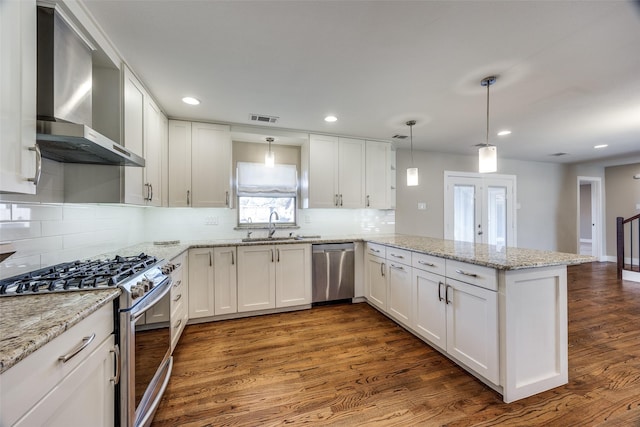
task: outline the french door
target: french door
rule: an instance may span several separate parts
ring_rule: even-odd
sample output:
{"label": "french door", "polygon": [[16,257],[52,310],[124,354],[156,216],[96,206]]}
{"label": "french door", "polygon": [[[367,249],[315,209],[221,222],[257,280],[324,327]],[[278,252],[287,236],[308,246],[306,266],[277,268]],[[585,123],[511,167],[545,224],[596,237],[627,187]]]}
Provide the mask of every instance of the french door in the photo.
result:
{"label": "french door", "polygon": [[515,196],[516,177],[511,175],[488,175],[445,171],[445,239],[495,245],[500,247],[517,245],[515,228],[516,211],[514,206]]}

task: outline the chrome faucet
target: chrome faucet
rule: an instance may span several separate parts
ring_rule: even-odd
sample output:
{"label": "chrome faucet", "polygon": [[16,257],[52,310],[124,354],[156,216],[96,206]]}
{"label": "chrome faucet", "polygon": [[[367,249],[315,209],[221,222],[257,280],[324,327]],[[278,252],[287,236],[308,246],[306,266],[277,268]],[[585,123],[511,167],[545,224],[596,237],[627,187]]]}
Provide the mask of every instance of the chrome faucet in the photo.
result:
{"label": "chrome faucet", "polygon": [[275,224],[272,221],[273,216],[275,215],[275,221],[279,220],[279,217],[276,211],[272,211],[270,214],[269,218],[268,231],[268,237],[270,238],[272,237],[276,230]]}

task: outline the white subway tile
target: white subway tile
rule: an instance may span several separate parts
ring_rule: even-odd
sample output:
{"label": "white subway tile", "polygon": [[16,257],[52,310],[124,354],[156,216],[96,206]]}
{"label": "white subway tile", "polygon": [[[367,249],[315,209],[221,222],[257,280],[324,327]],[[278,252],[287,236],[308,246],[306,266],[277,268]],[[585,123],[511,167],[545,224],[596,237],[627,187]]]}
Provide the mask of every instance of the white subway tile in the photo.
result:
{"label": "white subway tile", "polygon": [[38,221],[32,221],[30,222],[0,222],[0,241],[13,241],[21,239],[27,239],[41,236],[41,223]]}
{"label": "white subway tile", "polygon": [[62,220],[62,206],[49,204],[14,204],[12,207],[12,221],[39,221]]}
{"label": "white subway tile", "polygon": [[72,205],[68,204],[63,206],[63,218],[62,218],[65,222],[68,221],[87,220],[96,218],[96,205]]}
{"label": "white subway tile", "polygon": [[45,253],[57,251],[63,249],[62,238],[61,236],[53,236],[51,237],[45,237],[30,239],[15,240],[13,244],[16,250],[15,256],[21,257],[26,256],[38,255]]}

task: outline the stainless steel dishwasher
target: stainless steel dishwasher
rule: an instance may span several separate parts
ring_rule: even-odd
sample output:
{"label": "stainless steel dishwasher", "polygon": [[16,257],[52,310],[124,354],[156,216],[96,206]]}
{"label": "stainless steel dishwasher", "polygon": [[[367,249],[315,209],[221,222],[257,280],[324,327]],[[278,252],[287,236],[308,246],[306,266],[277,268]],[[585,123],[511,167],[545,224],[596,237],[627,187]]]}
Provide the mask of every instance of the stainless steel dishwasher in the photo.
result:
{"label": "stainless steel dishwasher", "polygon": [[351,300],[354,296],[354,243],[340,243],[338,244],[316,244],[312,245],[312,271],[313,277],[312,286],[313,288],[312,299],[313,304],[332,301]]}

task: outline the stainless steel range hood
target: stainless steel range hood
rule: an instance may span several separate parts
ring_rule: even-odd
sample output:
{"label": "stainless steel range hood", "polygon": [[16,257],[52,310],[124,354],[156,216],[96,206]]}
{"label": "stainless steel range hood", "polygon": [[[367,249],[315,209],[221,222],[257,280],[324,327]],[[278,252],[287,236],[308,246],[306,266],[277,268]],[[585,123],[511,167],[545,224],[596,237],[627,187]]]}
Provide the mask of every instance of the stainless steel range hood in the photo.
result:
{"label": "stainless steel range hood", "polygon": [[131,166],[144,166],[146,160],[91,128],[92,122],[92,56],[90,48],[61,15],[57,9],[38,6],[37,17],[38,26],[37,41],[37,119],[36,138],[43,157],[61,162],[91,164]]}

